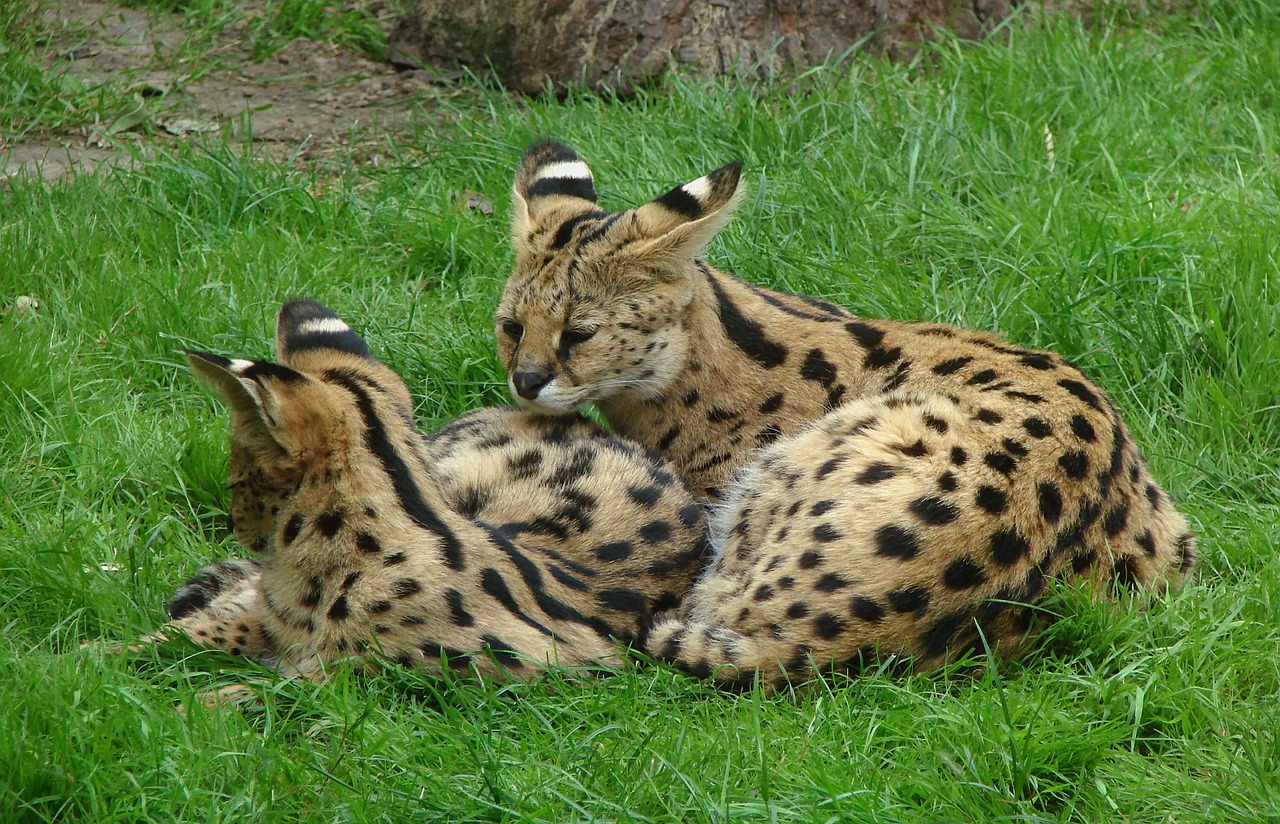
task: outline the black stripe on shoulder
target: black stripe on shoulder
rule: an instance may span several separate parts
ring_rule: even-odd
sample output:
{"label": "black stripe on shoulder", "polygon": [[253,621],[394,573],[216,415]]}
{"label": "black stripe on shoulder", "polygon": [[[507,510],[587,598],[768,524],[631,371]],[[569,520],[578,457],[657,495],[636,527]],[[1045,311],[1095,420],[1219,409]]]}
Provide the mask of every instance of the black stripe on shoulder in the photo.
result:
{"label": "black stripe on shoulder", "polygon": [[745,317],[720,286],[718,279],[705,268],[701,267],[708,280],[717,300],[721,322],[726,335],[741,351],[766,369],[772,369],[785,362],[788,352],[786,347],[768,338],[761,326]]}
{"label": "black stripe on shoulder", "polygon": [[350,373],[329,369],[323,375],[324,380],[344,388],[354,396],[365,425],[365,446],[379,459],[384,471],[390,479],[402,509],[415,525],[438,536],[445,564],[452,570],[461,570],[466,567],[460,540],[425,501],[408,465],[393,445],[371,397],[366,390],[364,379]]}

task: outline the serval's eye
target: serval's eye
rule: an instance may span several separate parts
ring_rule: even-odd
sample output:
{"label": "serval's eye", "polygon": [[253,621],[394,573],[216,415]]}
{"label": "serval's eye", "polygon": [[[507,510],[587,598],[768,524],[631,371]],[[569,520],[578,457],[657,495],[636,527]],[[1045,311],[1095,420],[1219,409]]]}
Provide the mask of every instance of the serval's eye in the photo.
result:
{"label": "serval's eye", "polygon": [[501,323],[501,330],[514,341],[519,341],[523,335],[524,327],[519,323],[513,320],[506,320]]}
{"label": "serval's eye", "polygon": [[597,330],[577,329],[565,329],[561,336],[561,343],[566,346],[571,346],[582,343],[592,338],[595,334]]}

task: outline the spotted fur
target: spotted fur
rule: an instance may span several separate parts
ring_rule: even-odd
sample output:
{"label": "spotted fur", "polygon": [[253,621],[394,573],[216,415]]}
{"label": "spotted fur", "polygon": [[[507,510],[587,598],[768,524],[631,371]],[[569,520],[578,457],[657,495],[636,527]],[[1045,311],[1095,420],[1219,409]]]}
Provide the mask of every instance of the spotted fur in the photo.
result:
{"label": "spotted fur", "polygon": [[738,164],[723,167],[635,209],[608,213],[597,204],[589,171],[567,145],[544,142],[528,150],[516,174],[513,231],[516,263],[496,313],[498,345],[514,396],[527,407],[555,415],[595,402],[615,431],[670,458],[697,494],[719,506],[713,565],[679,609],[659,619],[649,639],[652,653],[720,683],[742,685],[761,675],[768,688],[830,668],[856,671],[892,656],[925,670],[989,645],[1007,656],[1021,646],[1048,578],[1090,578],[1099,594],[1128,589],[1158,591],[1180,582],[1194,565],[1194,539],[1167,494],[1156,484],[1111,399],[1074,366],[1055,353],[1018,347],[990,334],[943,325],[860,318],[826,301],[763,289],[715,269],[698,258],[740,197]]}
{"label": "spotted fur", "polygon": [[552,419],[514,409],[480,409],[426,438],[413,426],[409,394],[398,376],[370,356],[365,342],[332,312],[310,301],[293,301],[280,312],[277,341],[280,364],[189,352],[192,368],[232,409],[230,524],[239,542],[260,555],[259,561],[232,561],[208,567],[182,587],[168,605],[174,626],[198,641],[262,660],[303,676],[319,677],[328,663],[344,658],[388,659],[428,671],[444,666],[491,675],[527,676],[552,663],[566,666],[619,664],[619,644],[641,644],[654,612],[674,606],[691,584],[708,548],[702,508],[667,465],[577,416]]}

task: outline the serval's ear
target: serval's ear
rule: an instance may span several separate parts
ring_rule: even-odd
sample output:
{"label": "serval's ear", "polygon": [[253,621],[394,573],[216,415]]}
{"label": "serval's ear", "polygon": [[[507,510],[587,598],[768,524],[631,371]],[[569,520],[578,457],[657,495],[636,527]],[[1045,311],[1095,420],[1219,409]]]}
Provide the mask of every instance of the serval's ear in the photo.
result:
{"label": "serval's ear", "polygon": [[198,378],[223,398],[232,409],[236,437],[247,439],[257,443],[284,448],[278,431],[282,417],[281,413],[291,388],[308,381],[304,375],[287,367],[269,362],[227,358],[210,353],[186,351],[188,361]]}
{"label": "serval's ear", "polygon": [[297,356],[317,350],[337,351],[364,358],[371,359],[370,351],[365,341],[344,321],[333,311],[315,301],[303,299],[295,299],[287,302],[283,305],[277,318],[276,333],[277,358],[284,363],[292,363]]}
{"label": "serval's ear", "polygon": [[358,376],[366,382],[372,381],[396,399],[405,415],[410,415],[413,408],[412,396],[402,378],[371,354],[366,341],[333,311],[313,300],[295,299],[284,303],[277,318],[276,341],[279,360],[286,365],[313,375],[336,371]]}
{"label": "serval's ear", "polygon": [[635,210],[637,233],[648,241],[637,244],[636,254],[661,254],[690,259],[699,254],[728,221],[743,192],[741,181],[741,161],[735,161],[691,182],[676,187],[649,203]]}
{"label": "serval's ear", "polygon": [[555,209],[577,212],[597,209],[597,197],[592,172],[571,147],[556,140],[545,140],[535,144],[525,151],[518,165],[514,181],[513,214],[513,235],[517,244],[526,243],[530,233],[537,229],[543,217]]}

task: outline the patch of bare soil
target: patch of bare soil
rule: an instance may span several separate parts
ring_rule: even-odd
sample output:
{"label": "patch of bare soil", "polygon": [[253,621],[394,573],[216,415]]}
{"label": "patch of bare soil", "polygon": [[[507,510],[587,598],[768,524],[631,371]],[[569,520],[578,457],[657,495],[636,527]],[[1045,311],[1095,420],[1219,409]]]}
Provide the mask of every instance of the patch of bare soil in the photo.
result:
{"label": "patch of bare soil", "polygon": [[384,134],[408,127],[425,94],[439,78],[422,71],[400,72],[388,64],[372,61],[353,48],[298,38],[262,61],[252,59],[246,19],[225,27],[214,42],[197,42],[198,35],[185,30],[182,15],[149,13],[111,3],[81,0],[50,0],[43,17],[52,38],[47,67],[91,86],[108,82],[129,90],[125,105],[117,112],[105,113],[98,123],[69,132],[30,135],[10,145],[0,145],[4,174],[35,173],[49,179],[106,162],[122,162],[131,156],[129,146],[181,141],[215,133],[252,143],[276,157],[302,162],[353,150],[375,163],[373,131]]}

